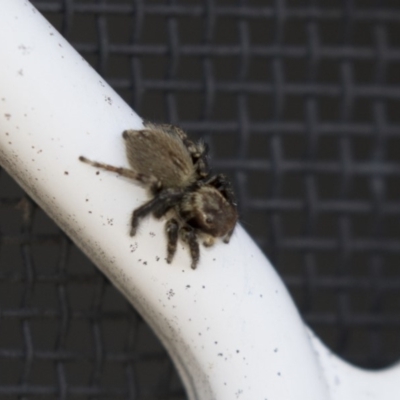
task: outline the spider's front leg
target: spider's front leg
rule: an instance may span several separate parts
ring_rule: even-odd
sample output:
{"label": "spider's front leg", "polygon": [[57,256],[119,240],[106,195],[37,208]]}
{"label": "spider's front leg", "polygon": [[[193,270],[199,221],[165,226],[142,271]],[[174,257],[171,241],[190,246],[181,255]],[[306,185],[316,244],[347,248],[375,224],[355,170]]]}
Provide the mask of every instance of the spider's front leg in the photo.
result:
{"label": "spider's front leg", "polygon": [[167,238],[168,242],[167,247],[167,263],[171,263],[176,251],[178,238],[179,228],[179,224],[177,220],[173,218],[169,220],[168,220],[165,227],[166,229]]}
{"label": "spider's front leg", "polygon": [[182,227],[180,231],[181,236],[182,240],[188,244],[189,246],[191,256],[192,260],[191,267],[192,269],[196,269],[200,256],[199,246],[196,233],[194,229],[186,225],[186,226]]}
{"label": "spider's front leg", "polygon": [[131,227],[130,236],[134,236],[136,232],[141,219],[151,213],[152,213],[158,218],[162,217],[171,207],[175,205],[178,200],[182,197],[182,192],[178,190],[172,189],[166,189],[156,194],[154,198],[138,208],[133,211],[131,219]]}
{"label": "spider's front leg", "polygon": [[233,188],[231,183],[228,179],[224,174],[219,174],[212,177],[204,183],[215,187],[232,205],[236,206],[236,200],[234,194]]}

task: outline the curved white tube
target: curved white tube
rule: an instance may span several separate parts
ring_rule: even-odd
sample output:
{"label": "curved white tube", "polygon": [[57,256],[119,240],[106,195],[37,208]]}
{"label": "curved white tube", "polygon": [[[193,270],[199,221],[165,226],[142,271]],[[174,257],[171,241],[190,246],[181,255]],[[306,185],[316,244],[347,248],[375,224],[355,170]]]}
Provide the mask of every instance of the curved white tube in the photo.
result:
{"label": "curved white tube", "polygon": [[284,286],[272,267],[242,228],[238,227],[229,245],[220,243],[209,249],[202,248],[200,263],[197,270],[191,270],[187,247],[180,245],[174,262],[170,265],[165,262],[166,246],[162,222],[149,218],[143,222],[136,237],[129,237],[129,217],[132,211],[146,199],[145,191],[133,183],[112,173],[97,170],[77,160],[80,155],[115,165],[127,166],[121,133],[125,129],[140,128],[141,120],[26,0],[1,0],[0,7],[0,163],[128,298],[151,326],[168,350],[182,377],[190,399],[213,400],[261,400],[396,399],[400,367],[379,373],[365,372],[347,365],[330,354],[306,329]]}

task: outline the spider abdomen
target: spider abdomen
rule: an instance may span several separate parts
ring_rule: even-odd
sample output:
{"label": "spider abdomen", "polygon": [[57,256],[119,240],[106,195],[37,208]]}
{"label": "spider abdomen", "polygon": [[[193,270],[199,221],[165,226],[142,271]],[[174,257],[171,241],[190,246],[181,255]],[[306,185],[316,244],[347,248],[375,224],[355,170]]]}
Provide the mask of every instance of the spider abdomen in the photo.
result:
{"label": "spider abdomen", "polygon": [[140,131],[130,130],[124,131],[123,136],[126,142],[126,152],[129,164],[133,170],[139,174],[153,177],[160,181],[163,188],[179,188],[186,187],[196,180],[195,173],[196,173],[191,156],[182,142],[180,138],[173,134],[158,130],[153,129]]}

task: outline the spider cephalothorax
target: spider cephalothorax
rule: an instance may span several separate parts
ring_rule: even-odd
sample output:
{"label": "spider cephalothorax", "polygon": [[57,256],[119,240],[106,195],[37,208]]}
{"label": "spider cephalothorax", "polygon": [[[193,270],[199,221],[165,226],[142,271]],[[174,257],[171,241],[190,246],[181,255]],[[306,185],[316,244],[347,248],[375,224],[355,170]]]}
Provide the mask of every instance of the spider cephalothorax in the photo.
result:
{"label": "spider cephalothorax", "polygon": [[130,236],[135,235],[141,218],[151,214],[158,218],[162,217],[168,212],[173,215],[166,223],[166,232],[168,241],[167,262],[171,262],[175,253],[179,237],[189,245],[192,261],[192,269],[196,268],[199,258],[198,238],[201,237],[205,246],[213,245],[215,238],[223,238],[224,242],[228,243],[236,224],[238,216],[232,188],[228,180],[222,174],[211,176],[207,161],[207,147],[202,141],[195,143],[188,139],[184,131],[177,127],[172,125],[144,122],[144,130],[125,130],[122,135],[125,140],[127,156],[131,169],[116,167],[106,164],[89,160],[81,155],[80,160],[95,167],[116,172],[127,178],[133,179],[149,190],[153,198],[132,212]]}

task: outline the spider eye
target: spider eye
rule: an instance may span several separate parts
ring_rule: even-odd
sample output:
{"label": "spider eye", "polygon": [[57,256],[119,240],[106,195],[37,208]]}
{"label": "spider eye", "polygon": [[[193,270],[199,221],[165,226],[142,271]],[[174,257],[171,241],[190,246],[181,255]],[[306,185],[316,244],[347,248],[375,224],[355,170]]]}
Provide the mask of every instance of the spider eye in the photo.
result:
{"label": "spider eye", "polygon": [[205,220],[205,221],[207,224],[211,224],[213,221],[214,220],[210,217],[207,217]]}

